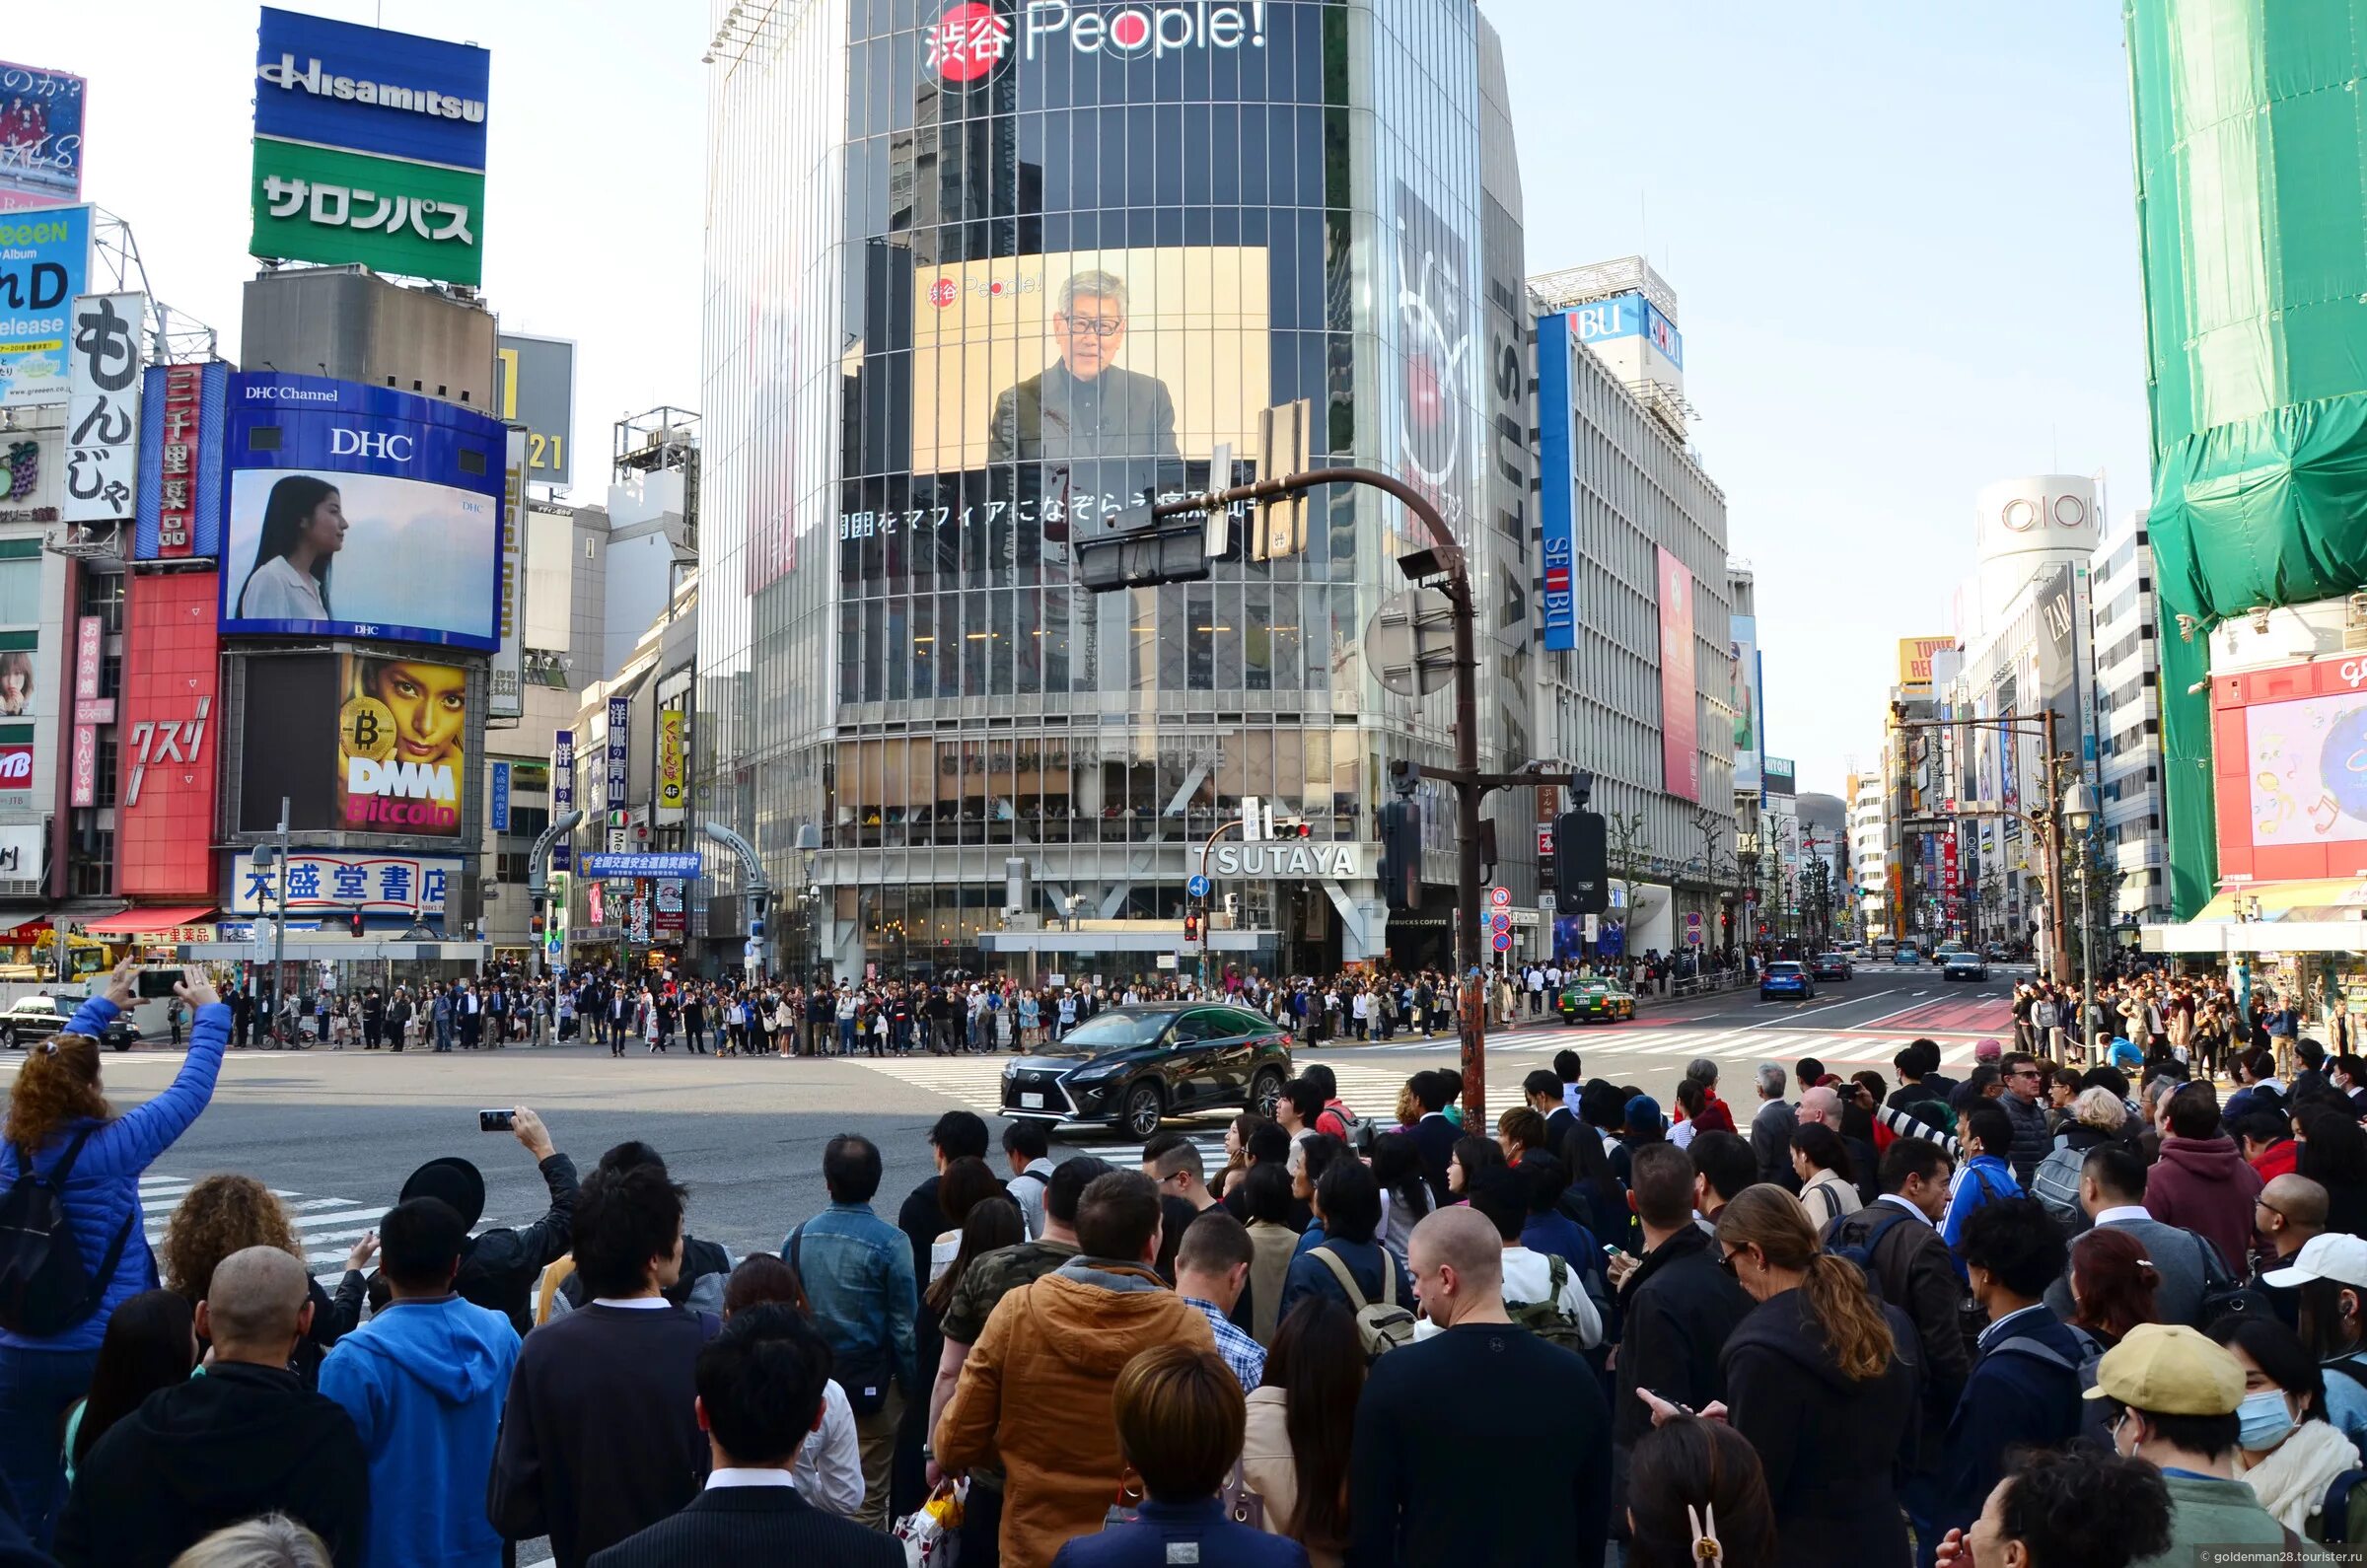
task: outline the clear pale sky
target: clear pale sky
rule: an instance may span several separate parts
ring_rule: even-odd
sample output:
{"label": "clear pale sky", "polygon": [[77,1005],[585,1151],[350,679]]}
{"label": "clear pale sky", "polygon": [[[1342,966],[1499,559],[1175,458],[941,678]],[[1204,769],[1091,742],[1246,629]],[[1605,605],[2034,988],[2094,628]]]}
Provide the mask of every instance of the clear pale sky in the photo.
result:
{"label": "clear pale sky", "polygon": [[[1838,791],[1847,761],[1873,758],[1898,637],[1950,631],[1952,591],[1972,564],[1972,496],[1990,480],[2039,471],[2106,472],[2116,516],[2147,499],[2144,377],[2123,54],[2116,6],[2025,0],[1945,9],[1868,0],[1784,8],[1686,0],[1614,7],[1567,0],[1485,0],[1511,61],[1532,272],[1644,250],[1679,292],[1696,444],[1729,499],[1731,549],[1757,569],[1769,751],[1798,759],[1801,788]],[[577,495],[597,497],[614,418],[667,402],[696,407],[706,5],[688,0],[285,0],[293,9],[480,43],[494,51],[485,288],[508,329],[579,340]],[[11,6],[0,55],[91,76],[86,196],[130,220],[159,297],[220,328],[235,351],[245,249],[254,7],[240,0],[80,0]]]}

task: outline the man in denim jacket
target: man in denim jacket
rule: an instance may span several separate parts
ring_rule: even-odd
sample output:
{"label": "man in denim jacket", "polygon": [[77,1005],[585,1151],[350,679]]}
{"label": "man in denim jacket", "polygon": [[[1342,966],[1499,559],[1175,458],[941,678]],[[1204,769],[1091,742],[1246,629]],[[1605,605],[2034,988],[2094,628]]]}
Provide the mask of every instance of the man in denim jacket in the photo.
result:
{"label": "man in denim jacket", "polygon": [[882,1158],[876,1146],[861,1136],[841,1134],[825,1146],[824,1175],[832,1201],[826,1210],[792,1230],[782,1249],[802,1278],[816,1325],[835,1355],[834,1375],[855,1409],[866,1494],[858,1520],[879,1530],[888,1523],[890,1474],[897,1430],[906,1398],[918,1390],[915,1327],[917,1289],[910,1243],[899,1229],[877,1216],[870,1206],[883,1177]]}

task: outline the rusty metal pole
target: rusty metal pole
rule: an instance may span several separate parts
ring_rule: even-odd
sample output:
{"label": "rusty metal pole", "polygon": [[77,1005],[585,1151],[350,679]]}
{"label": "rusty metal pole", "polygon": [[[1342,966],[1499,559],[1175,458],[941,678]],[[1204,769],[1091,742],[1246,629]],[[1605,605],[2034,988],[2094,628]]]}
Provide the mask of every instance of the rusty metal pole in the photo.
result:
{"label": "rusty metal pole", "polygon": [[1460,1049],[1466,1127],[1485,1128],[1485,1009],[1471,1003],[1484,992],[1477,982],[1481,962],[1480,808],[1483,791],[1478,775],[1475,611],[1465,553],[1433,504],[1412,485],[1381,470],[1350,466],[1316,469],[1153,505],[1149,510],[1153,521],[1213,511],[1240,502],[1255,502],[1337,483],[1368,485],[1390,494],[1422,520],[1452,611],[1452,663],[1454,685],[1454,764],[1458,809],[1457,948]]}

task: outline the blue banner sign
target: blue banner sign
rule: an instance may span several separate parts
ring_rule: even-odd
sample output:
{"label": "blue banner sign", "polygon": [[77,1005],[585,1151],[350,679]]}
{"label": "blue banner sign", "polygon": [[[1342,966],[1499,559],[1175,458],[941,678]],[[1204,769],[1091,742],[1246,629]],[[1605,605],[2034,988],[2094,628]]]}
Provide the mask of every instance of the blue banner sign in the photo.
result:
{"label": "blue banner sign", "polygon": [[616,853],[587,853],[580,857],[580,875],[600,879],[695,879],[701,875],[702,857],[699,851]]}

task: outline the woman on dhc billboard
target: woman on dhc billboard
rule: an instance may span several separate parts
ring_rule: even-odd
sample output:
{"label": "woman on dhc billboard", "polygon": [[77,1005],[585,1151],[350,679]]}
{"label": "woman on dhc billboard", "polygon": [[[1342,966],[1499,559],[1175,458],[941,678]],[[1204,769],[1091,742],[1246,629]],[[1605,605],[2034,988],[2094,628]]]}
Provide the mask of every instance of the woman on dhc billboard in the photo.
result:
{"label": "woman on dhc billboard", "polygon": [[242,620],[327,621],[330,558],[341,548],[347,529],[339,489],[313,475],[293,474],[275,482],[266,505],[254,564],[241,590],[234,618]]}

